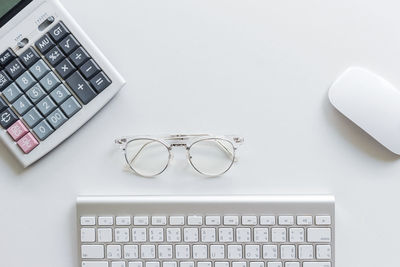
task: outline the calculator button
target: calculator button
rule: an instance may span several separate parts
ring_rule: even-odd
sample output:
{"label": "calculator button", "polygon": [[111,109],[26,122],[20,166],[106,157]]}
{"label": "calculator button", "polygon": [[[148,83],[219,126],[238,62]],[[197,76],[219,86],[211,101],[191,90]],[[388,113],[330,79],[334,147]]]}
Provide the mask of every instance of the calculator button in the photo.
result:
{"label": "calculator button", "polygon": [[75,71],[76,71],[76,69],[68,59],[65,59],[55,68],[58,74],[64,79],[66,79],[69,75]]}
{"label": "calculator button", "polygon": [[19,59],[15,59],[5,67],[6,72],[10,75],[11,78],[15,80],[15,79],[23,73],[26,69],[22,64]]}
{"label": "calculator button", "polygon": [[14,108],[20,115],[24,115],[33,105],[32,104],[25,95],[23,95],[15,101],[12,105]]}
{"label": "calculator button", "polygon": [[4,72],[6,71],[0,71],[0,91],[2,91],[12,83],[12,81],[10,77]]}
{"label": "calculator button", "polygon": [[20,139],[17,143],[18,145],[25,154],[27,154],[31,152],[35,147],[39,145],[39,143],[36,139],[32,134],[33,133],[27,133],[25,136]]}
{"label": "calculator button", "polygon": [[88,60],[85,64],[80,67],[80,70],[84,77],[88,80],[102,70],[100,68],[93,59]]}
{"label": "calculator button", "polygon": [[61,84],[57,88],[52,91],[50,95],[51,95],[52,99],[59,105],[64,102],[67,98],[71,96],[71,93],[67,90],[65,86]]}
{"label": "calculator button", "polygon": [[40,60],[37,62],[29,69],[30,71],[37,80],[38,80],[45,76],[50,70],[50,69],[46,63],[42,60]]}
{"label": "calculator button", "polygon": [[69,35],[59,43],[59,45],[62,51],[67,55],[68,55],[72,52],[77,48],[78,48],[80,44],[79,43],[75,38],[74,36],[70,35]]}
{"label": "calculator button", "polygon": [[36,48],[43,54],[47,53],[55,44],[51,38],[50,38],[48,34],[45,34],[37,41],[35,43]]}
{"label": "calculator button", "polygon": [[53,67],[59,64],[65,57],[64,55],[58,47],[53,47],[45,56],[45,57],[47,60]]}
{"label": "calculator button", "polygon": [[111,84],[111,80],[102,72],[101,72],[91,79],[90,82],[94,89],[99,93],[109,86]]}
{"label": "calculator button", "polygon": [[39,84],[37,82],[32,88],[28,90],[26,94],[31,101],[32,102],[35,104],[37,104],[46,94],[45,92]]}
{"label": "calculator button", "polygon": [[24,92],[32,86],[36,81],[31,74],[27,71],[21,75],[16,81],[16,82],[18,85]]}
{"label": "calculator button", "polygon": [[7,109],[1,112],[0,115],[0,125],[5,129],[6,129],[18,120],[18,118],[13,111],[9,108],[7,108]]}
{"label": "calculator button", "polygon": [[70,118],[75,114],[81,109],[81,106],[76,99],[72,96],[64,102],[61,106],[61,108],[66,115]]}
{"label": "calculator button", "polygon": [[65,25],[61,21],[55,25],[49,32],[52,38],[57,42],[58,42],[64,38],[68,33],[69,35],[69,31]]}
{"label": "calculator button", "polygon": [[12,137],[14,141],[18,141],[20,139],[26,134],[29,132],[25,125],[24,124],[21,120],[19,120],[17,121],[7,129],[8,134]]}
{"label": "calculator button", "polygon": [[0,65],[4,67],[9,64],[12,60],[16,58],[16,54],[14,52],[11,48],[8,48],[7,50],[0,55]]}
{"label": "calculator button", "polygon": [[48,121],[54,129],[56,129],[58,128],[68,120],[66,116],[62,113],[60,109],[58,108],[50,114],[47,118]]}
{"label": "calculator button", "polygon": [[77,71],[69,77],[66,81],[71,88],[83,103],[86,104],[90,102],[96,95],[96,94],[86,80],[84,80],[80,73]]}
{"label": "calculator button", "polygon": [[50,92],[55,88],[61,83],[60,81],[53,72],[50,72],[44,77],[40,80],[40,83],[42,86],[46,91],[48,93]]}
{"label": "calculator button", "polygon": [[81,47],[80,47],[74,51],[69,57],[74,64],[74,65],[78,67],[85,63],[90,57],[86,50]]}
{"label": "calculator button", "polygon": [[0,112],[6,109],[8,106],[4,100],[0,97]]}
{"label": "calculator button", "polygon": [[38,124],[43,118],[43,116],[38,112],[36,108],[32,108],[31,110],[26,113],[23,117],[23,119],[27,124],[30,128],[32,128]]}
{"label": "calculator button", "polygon": [[57,106],[56,105],[51,99],[49,96],[46,96],[45,98],[38,103],[36,107],[38,108],[42,115],[47,116],[53,111],[55,110]]}
{"label": "calculator button", "polygon": [[42,120],[37,126],[33,128],[34,133],[36,134],[41,141],[45,140],[48,136],[54,132],[54,131],[46,120]]}
{"label": "calculator button", "polygon": [[34,63],[40,59],[40,57],[36,51],[31,47],[28,48],[28,49],[19,56],[20,60],[27,68],[31,67]]}
{"label": "calculator button", "polygon": [[5,98],[11,103],[12,103],[23,94],[19,88],[15,83],[13,83],[10,85],[2,92]]}

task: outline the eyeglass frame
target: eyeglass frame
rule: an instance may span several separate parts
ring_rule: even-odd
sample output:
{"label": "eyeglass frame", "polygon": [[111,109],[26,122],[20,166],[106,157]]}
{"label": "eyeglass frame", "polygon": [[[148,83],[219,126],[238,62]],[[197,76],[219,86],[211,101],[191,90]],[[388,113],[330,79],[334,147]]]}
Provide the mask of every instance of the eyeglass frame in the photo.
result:
{"label": "eyeglass frame", "polygon": [[[184,147],[187,152],[188,160],[192,167],[199,173],[206,176],[211,177],[216,177],[224,174],[229,171],[235,162],[237,162],[236,149],[244,142],[244,138],[236,135],[226,135],[218,136],[220,135],[202,134],[173,134],[171,135],[167,135],[153,136],[149,135],[127,136],[119,138],[115,140],[115,144],[119,146],[123,151],[125,160],[130,170],[131,170],[136,174],[140,176],[149,178],[157,176],[163,173],[167,169],[170,164],[172,157],[171,151],[173,147]],[[158,142],[165,146],[169,154],[168,157],[168,161],[165,167],[161,171],[156,174],[152,175],[145,175],[140,173],[132,167],[127,157],[126,148],[130,142],[139,140],[146,140]],[[226,141],[232,145],[233,151],[231,152],[221,144],[226,152],[229,153],[232,158],[232,161],[229,166],[226,170],[218,174],[212,175],[205,173],[199,170],[193,163],[191,159],[192,157],[190,153],[192,146],[199,142],[209,140],[214,140],[216,139]],[[133,161],[143,148],[146,144],[139,150],[139,151],[132,160]],[[172,142],[168,143],[168,141],[176,141]]]}

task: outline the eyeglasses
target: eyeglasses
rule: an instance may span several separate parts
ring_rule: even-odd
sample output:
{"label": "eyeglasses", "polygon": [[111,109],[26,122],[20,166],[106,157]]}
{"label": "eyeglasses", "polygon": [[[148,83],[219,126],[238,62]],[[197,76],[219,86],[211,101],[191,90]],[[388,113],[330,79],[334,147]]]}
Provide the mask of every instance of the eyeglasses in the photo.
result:
{"label": "eyeglasses", "polygon": [[204,134],[194,134],[192,135],[171,135],[158,138],[156,137],[143,136],[125,137],[115,140],[115,142],[123,150],[126,162],[131,170],[138,175],[146,177],[152,177],[160,174],[166,170],[172,158],[171,150],[175,147],[182,147],[186,149],[189,162],[196,171],[207,176],[218,176],[223,174],[229,170],[237,159],[236,152],[238,146],[245,142],[243,138],[236,136],[215,136]]}

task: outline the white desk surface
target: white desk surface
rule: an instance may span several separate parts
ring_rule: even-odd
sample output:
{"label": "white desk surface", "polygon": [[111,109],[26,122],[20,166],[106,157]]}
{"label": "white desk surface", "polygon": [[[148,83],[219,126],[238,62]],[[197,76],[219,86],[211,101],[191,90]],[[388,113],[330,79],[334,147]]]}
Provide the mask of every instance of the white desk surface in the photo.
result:
{"label": "white desk surface", "polygon": [[[400,237],[398,205],[400,201],[400,159],[386,150],[337,112],[327,100],[327,88],[348,65],[364,66],[380,74],[400,89],[400,21],[398,1],[349,0],[323,1],[206,0],[198,1],[176,0],[125,1],[121,0],[62,0],[65,6],[127,80],[128,84],[104,109],[80,130],[38,163],[24,170],[0,143],[0,244],[1,266],[14,267],[77,266],[75,199],[80,194],[332,194],[336,197],[336,238],[337,266],[393,266],[397,263]],[[176,150],[174,165],[163,175],[154,179],[140,178],[122,170],[122,153],[113,146],[113,139],[122,135],[160,133],[186,133],[190,132],[239,133],[245,137],[245,143],[239,150],[240,160],[226,176],[212,179],[201,177],[193,172],[184,159],[185,154]]]}

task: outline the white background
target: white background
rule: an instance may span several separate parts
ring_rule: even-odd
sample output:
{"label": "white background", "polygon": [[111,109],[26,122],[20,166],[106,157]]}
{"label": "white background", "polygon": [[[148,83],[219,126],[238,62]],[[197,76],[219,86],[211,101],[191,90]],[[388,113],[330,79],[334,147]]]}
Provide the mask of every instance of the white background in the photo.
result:
{"label": "white background", "polygon": [[[400,21],[398,1],[348,0],[325,1],[317,0],[288,1],[220,0],[144,0],[140,1],[106,0],[62,0],[65,6],[129,83],[104,109],[80,130],[38,163],[24,170],[0,143],[0,265],[10,267],[77,266],[75,199],[80,194],[333,194],[336,198],[336,238],[337,266],[369,267],[398,265],[399,238],[400,159],[386,150],[337,112],[328,102],[327,90],[336,77],[350,65],[363,66],[378,73],[400,88]],[[194,173],[186,161],[183,151],[175,150],[175,160],[166,173],[155,179],[141,178],[123,170],[122,153],[113,146],[113,140],[120,135],[207,132],[220,134],[239,133],[245,137],[245,143],[239,150],[240,160],[226,176],[212,179],[202,177]]]}

